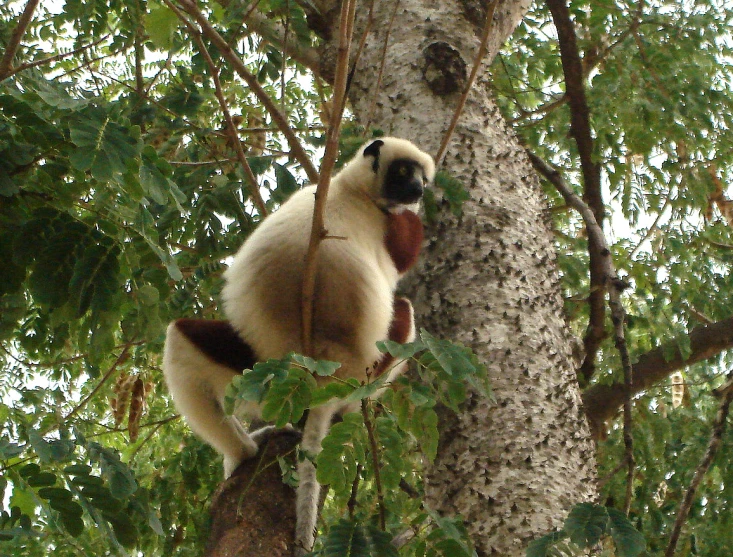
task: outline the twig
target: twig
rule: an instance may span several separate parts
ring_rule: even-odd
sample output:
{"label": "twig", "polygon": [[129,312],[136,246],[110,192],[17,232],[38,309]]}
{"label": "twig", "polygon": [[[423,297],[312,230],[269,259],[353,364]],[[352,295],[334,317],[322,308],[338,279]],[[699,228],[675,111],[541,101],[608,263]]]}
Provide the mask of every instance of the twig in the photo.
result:
{"label": "twig", "polygon": [[614,327],[615,343],[620,355],[623,371],[625,389],[623,431],[627,469],[627,486],[625,508],[627,514],[631,504],[632,486],[635,462],[633,457],[632,416],[633,369],[625,337],[625,312],[621,299],[621,293],[626,285],[617,275],[605,237],[592,209],[566,183],[557,170],[532,153],[528,152],[531,163],[547,177],[563,197],[567,205],[572,207],[579,212],[583,219],[586,227],[589,242],[598,247],[598,263],[600,268],[602,285],[609,294],[609,306]]}
{"label": "twig", "polygon": [[[22,359],[11,353],[4,345],[0,344],[0,349],[4,352],[17,363],[29,368],[43,369],[44,368],[55,368],[61,365],[69,364],[89,357],[89,354],[81,354],[67,358],[46,363],[40,362],[33,362]],[[114,350],[128,346],[135,346],[144,344],[148,341],[137,341],[135,342],[127,343],[120,345],[114,347]]]}
{"label": "twig", "polygon": [[347,503],[347,507],[350,519],[353,520],[355,515],[356,501],[358,493],[358,489],[360,481],[360,476],[363,468],[360,462],[357,467],[355,478],[352,484],[352,488],[351,492],[350,497]]}
{"label": "twig", "polygon": [[5,77],[10,77],[24,70],[58,61],[64,58],[72,56],[94,47],[107,39],[110,35],[108,34],[89,44],[65,53],[61,53],[50,57],[21,64],[14,68],[10,69]]}
{"label": "twig", "polygon": [[[719,389],[712,392],[721,399],[720,405],[713,423],[713,431],[707,448],[703,458],[694,473],[693,478],[680,506],[665,553],[665,557],[672,557],[674,553],[683,526],[686,520],[695,497],[696,492],[699,485],[710,466],[720,447],[733,396],[733,379],[729,379],[728,383]],[[733,377],[733,372],[729,372],[729,378]]]}
{"label": "twig", "polygon": [[658,224],[667,208],[671,203],[671,188],[667,194],[665,202],[659,211],[654,221],[643,236],[629,254],[629,260],[633,260],[634,257],[638,252],[642,246],[651,236],[654,233],[658,230]]}
{"label": "twig", "polygon": [[[203,33],[219,50],[221,54],[244,81],[271,115],[280,132],[284,135],[290,147],[292,156],[300,163],[311,182],[316,183],[318,179],[318,173],[285,117],[259,83],[254,75],[249,72],[241,59],[228,43],[209,22],[192,0],[179,0],[179,3],[188,14],[192,16],[201,28]],[[169,0],[163,0],[170,6]]]}
{"label": "twig", "polygon": [[115,373],[119,366],[127,360],[130,348],[133,343],[129,343],[124,346],[122,351],[110,368],[91,392],[79,402],[73,410],[63,418],[63,422],[67,422],[81,410],[99,391],[102,387],[112,376]]}
{"label": "twig", "polygon": [[0,82],[11,75],[13,60],[17,53],[20,46],[20,41],[32,19],[35,10],[39,3],[39,0],[29,0],[19,18],[18,23],[12,33],[6,47],[5,52],[0,62]]}
{"label": "twig", "polygon": [[238,135],[238,130],[232,119],[221,85],[218,71],[201,37],[201,33],[188,20],[181,11],[168,0],[164,0],[169,7],[188,28],[205,60],[215,87],[215,93],[225,119],[227,134],[234,148],[246,178],[250,183],[251,196],[260,213],[263,218],[269,214],[259,191],[258,182],[248,162]]}
{"label": "twig", "polygon": [[396,0],[389,22],[382,47],[380,65],[374,90],[369,108],[367,112],[366,124],[364,130],[365,137],[369,132],[371,123],[377,100],[381,87],[386,59],[386,54],[389,42],[389,39],[398,8],[400,4],[400,0]]}
{"label": "twig", "polygon": [[335,80],[333,90],[334,99],[332,116],[329,121],[325,151],[320,170],[320,174],[315,195],[314,211],[310,237],[306,258],[303,278],[301,311],[302,319],[301,339],[302,349],[306,355],[312,355],[312,321],[318,246],[327,234],[324,225],[324,213],[332,171],[336,160],[340,127],[345,101],[345,93],[349,62],[349,53],[353,32],[353,26],[355,11],[355,0],[343,0],[340,21],[340,35]]}
{"label": "twig", "polygon": [[386,519],[384,497],[381,478],[378,447],[374,431],[374,425],[368,411],[367,399],[362,399],[361,404],[362,413],[371,447],[372,461],[378,503],[380,527],[384,532],[386,529]]}
{"label": "twig", "polygon": [[348,96],[349,89],[355,73],[365,45],[367,38],[371,32],[374,20],[373,12],[374,8],[375,0],[371,0],[367,17],[367,21],[355,53],[353,62],[347,78],[346,89],[345,95]]}
{"label": "twig", "polygon": [[435,156],[436,167],[440,165],[457,124],[465,106],[467,99],[475,81],[478,71],[487,52],[489,39],[495,11],[499,0],[493,0],[489,7],[482,33],[481,41],[473,63],[472,69],[465,88],[456,108],[452,119]]}
{"label": "twig", "polygon": [[[246,22],[247,34],[256,33],[265,41],[281,51],[295,61],[306,67],[317,77],[321,77],[321,56],[317,48],[305,45],[298,41],[289,41],[285,45],[283,29],[274,24],[271,18],[257,9],[261,0],[256,0],[248,7],[248,11],[243,16],[239,26],[233,32],[232,36],[236,37]],[[227,0],[217,0],[217,3],[225,7],[229,6],[231,2]]]}

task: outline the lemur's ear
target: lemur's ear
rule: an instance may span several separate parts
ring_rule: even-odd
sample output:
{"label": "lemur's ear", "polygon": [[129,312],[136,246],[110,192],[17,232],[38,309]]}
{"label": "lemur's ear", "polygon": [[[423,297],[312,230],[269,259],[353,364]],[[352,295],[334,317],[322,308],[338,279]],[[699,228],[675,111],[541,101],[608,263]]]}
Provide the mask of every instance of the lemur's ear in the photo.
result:
{"label": "lemur's ear", "polygon": [[365,157],[370,156],[374,156],[374,161],[371,166],[376,173],[379,167],[379,162],[380,148],[384,145],[384,141],[380,140],[376,140],[371,143],[364,149],[363,154]]}

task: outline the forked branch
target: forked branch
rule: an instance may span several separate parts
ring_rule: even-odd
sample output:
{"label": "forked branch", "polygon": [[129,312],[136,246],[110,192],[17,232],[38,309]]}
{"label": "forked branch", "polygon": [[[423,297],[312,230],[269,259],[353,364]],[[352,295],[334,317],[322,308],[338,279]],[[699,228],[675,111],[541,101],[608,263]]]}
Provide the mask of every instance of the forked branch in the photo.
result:
{"label": "forked branch", "polygon": [[18,23],[12,33],[6,46],[4,55],[0,61],[0,82],[12,74],[12,63],[18,51],[22,37],[31,21],[35,10],[39,3],[39,0],[29,0],[20,16]]}
{"label": "forked branch", "polygon": [[307,175],[309,180],[315,184],[318,180],[318,173],[284,115],[258,82],[256,77],[250,72],[237,54],[228,43],[218,32],[199,9],[195,2],[191,0],[177,0],[184,10],[192,17],[200,27],[203,33],[218,49],[234,70],[247,84],[270,115],[280,131],[285,137],[291,150],[292,156],[300,163]]}
{"label": "forked branch", "polygon": [[219,72],[202,39],[201,34],[177,7],[168,0],[164,0],[168,6],[188,28],[206,62],[214,84],[216,96],[225,119],[227,136],[233,146],[245,176],[250,185],[251,196],[260,214],[264,218],[268,213],[266,206],[259,190],[257,179],[248,162],[238,135],[238,130],[232,118],[220,83]]}

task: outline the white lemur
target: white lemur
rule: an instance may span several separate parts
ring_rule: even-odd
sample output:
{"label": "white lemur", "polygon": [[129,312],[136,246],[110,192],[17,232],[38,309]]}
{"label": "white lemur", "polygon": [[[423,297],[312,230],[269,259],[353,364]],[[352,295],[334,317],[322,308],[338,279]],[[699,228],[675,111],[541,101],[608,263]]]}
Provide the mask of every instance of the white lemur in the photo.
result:
{"label": "white lemur", "polygon": [[[413,311],[409,300],[394,295],[398,279],[416,262],[423,238],[422,223],[415,213],[425,186],[434,177],[434,160],[407,140],[386,137],[369,142],[332,180],[323,215],[328,236],[318,248],[312,334],[314,358],[340,362],[337,378],[373,379],[389,369],[390,380],[403,371],[406,364],[394,366],[393,357],[379,353],[375,343],[387,339],[405,343],[414,339]],[[301,353],[301,303],[302,279],[313,214],[315,186],[307,186],[293,195],[278,211],[267,217],[246,241],[225,273],[223,296],[226,321],[181,319],[169,325],[163,367],[171,395],[193,431],[224,456],[224,475],[228,477],[242,460],[255,456],[260,441],[272,428],[246,433],[236,417],[226,416],[221,408],[225,389],[236,373],[268,358],[281,358],[291,352]],[[309,550],[313,543],[319,493],[313,463],[306,458],[299,466],[300,483],[297,494],[296,552]],[[305,423],[301,445],[308,454],[316,455],[335,415],[356,409],[339,400],[310,409]],[[260,405],[249,401],[237,409],[236,415],[259,419]]]}

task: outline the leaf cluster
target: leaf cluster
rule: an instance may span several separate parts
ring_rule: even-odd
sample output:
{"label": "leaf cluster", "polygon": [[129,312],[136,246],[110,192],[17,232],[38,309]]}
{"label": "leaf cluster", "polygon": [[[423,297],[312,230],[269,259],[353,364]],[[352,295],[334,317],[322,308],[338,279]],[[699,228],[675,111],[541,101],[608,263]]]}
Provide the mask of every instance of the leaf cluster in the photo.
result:
{"label": "leaf cluster", "polygon": [[[246,402],[260,404],[263,419],[280,426],[300,421],[306,409],[330,403],[349,404],[362,410],[345,414],[340,421],[332,426],[315,460],[318,482],[329,487],[329,502],[324,512],[327,516],[322,549],[322,555],[396,555],[390,535],[375,526],[374,509],[382,498],[387,511],[387,530],[393,534],[414,526],[420,532],[405,550],[407,555],[472,555],[470,543],[460,522],[441,518],[401,490],[401,484],[419,481],[422,457],[432,462],[436,455],[439,439],[437,405],[458,411],[470,390],[490,397],[490,388],[485,368],[471,351],[460,345],[436,338],[423,329],[418,340],[403,345],[388,341],[377,343],[380,350],[394,357],[397,365],[408,359],[414,363],[415,371],[391,384],[386,383],[387,373],[362,383],[352,379],[338,379],[338,363],[315,360],[295,354],[282,359],[259,363],[233,380],[227,391],[225,406],[228,411],[235,413],[239,404]],[[348,520],[342,515],[350,508]]]}

